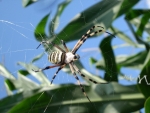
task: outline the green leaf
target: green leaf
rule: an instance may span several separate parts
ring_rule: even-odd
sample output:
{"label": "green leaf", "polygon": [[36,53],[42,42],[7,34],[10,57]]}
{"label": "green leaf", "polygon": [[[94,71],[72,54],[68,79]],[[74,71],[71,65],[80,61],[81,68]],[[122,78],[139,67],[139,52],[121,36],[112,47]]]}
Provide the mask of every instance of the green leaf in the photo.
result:
{"label": "green leaf", "polygon": [[129,20],[128,21],[138,17],[144,14],[148,14],[150,10],[144,9],[133,9],[131,10],[126,14],[125,19]]}
{"label": "green leaf", "polygon": [[30,73],[26,70],[19,70],[18,72],[25,76],[29,75]]}
{"label": "green leaf", "polygon": [[50,14],[47,14],[38,24],[36,27],[35,31],[34,32],[35,38],[36,36],[37,41],[41,41],[40,42],[47,39],[47,36],[45,32],[46,26],[46,24],[48,20],[48,18]]}
{"label": "green leaf", "polygon": [[103,56],[105,64],[105,70],[106,68],[105,72],[106,70],[105,76],[105,80],[110,81],[118,81],[118,75],[117,77],[118,71],[116,63],[115,58],[112,47],[111,48],[111,43],[112,39],[113,39],[115,38],[110,36],[105,38],[104,38],[100,44],[99,46],[101,50],[101,52]]}
{"label": "green leaf", "polygon": [[0,75],[4,76],[6,78],[15,80],[15,78],[4,66],[0,64]]}
{"label": "green leaf", "polygon": [[27,91],[35,89],[39,87],[39,85],[33,81],[26,77],[20,73],[18,71],[18,81],[19,81],[21,86],[20,86],[23,90],[23,91],[27,90]]}
{"label": "green leaf", "polygon": [[135,46],[136,47],[137,46],[136,42],[135,42],[128,36],[123,32],[122,32],[116,28],[112,26],[111,29],[115,34],[115,35],[123,40],[127,43],[131,45],[131,46]]}
{"label": "green leaf", "polygon": [[149,24],[150,13],[148,13],[144,15],[143,16],[141,20],[141,22],[138,28],[136,33],[140,36],[142,36],[143,32],[144,32],[145,26],[148,22]]}
{"label": "green leaf", "polygon": [[9,92],[16,89],[16,87],[17,87],[19,86],[15,85],[17,82],[16,78],[2,65],[0,63],[0,74],[6,78],[5,81],[5,85],[7,89],[8,93]]}
{"label": "green leaf", "polygon": [[141,0],[131,0],[133,1],[129,0],[123,0],[123,2],[121,6],[121,8],[118,13],[117,17],[118,17],[124,14],[129,12],[131,9],[132,8],[134,8],[132,7],[140,1]]}
{"label": "green leaf", "polygon": [[7,84],[7,88],[12,91],[15,90],[16,90],[16,88],[15,84],[17,80],[5,79],[5,84]]}
{"label": "green leaf", "polygon": [[149,93],[150,87],[149,88],[150,82],[150,50],[147,56],[143,65],[143,68],[138,79],[138,86],[140,90],[144,95],[147,99],[150,95],[150,91]]}
{"label": "green leaf", "polygon": [[5,84],[5,86],[7,93],[8,96],[13,95],[13,93],[10,89],[10,88],[7,83],[3,83]]}
{"label": "green leaf", "polygon": [[16,90],[20,91],[19,90],[21,91],[35,89],[38,87],[39,87],[39,85],[33,81],[31,80],[21,73],[20,72],[19,70],[18,72],[18,79],[17,80],[7,79],[5,80],[5,84],[7,84],[7,88],[8,86],[9,90],[13,91]]}
{"label": "green leaf", "polygon": [[140,52],[130,56],[123,56],[119,58],[120,57],[116,58],[117,62],[118,65],[122,67],[126,67],[131,68],[141,69],[141,65],[142,66],[144,61],[147,56],[147,51],[142,51]]}
{"label": "green leaf", "polygon": [[130,29],[133,34],[135,39],[136,39],[138,43],[142,44],[146,47],[147,51],[149,50],[150,46],[148,43],[149,42],[147,42],[140,38],[136,32],[135,31],[133,27],[129,21],[126,21]]}
{"label": "green leaf", "polygon": [[95,64],[97,61],[95,58],[91,57],[90,60],[90,64]]}
{"label": "green leaf", "polygon": [[67,0],[62,3],[60,4],[59,5],[57,9],[57,11],[54,18],[53,19],[49,27],[49,30],[51,35],[55,33],[54,32],[59,24],[59,19],[62,13],[66,7],[71,1],[72,0]]}
{"label": "green leaf", "polygon": [[41,85],[48,85],[51,83],[49,81],[43,73],[44,72],[37,72],[37,73],[32,70],[32,69],[37,70],[38,68],[32,64],[27,64],[22,62],[18,62],[18,64],[22,66],[33,76],[39,81],[43,84]]}
{"label": "green leaf", "polygon": [[7,112],[13,107],[23,100],[24,99],[34,95],[34,94],[40,90],[40,89],[36,90],[31,90],[25,91],[18,93],[15,94],[11,96],[8,96],[0,100],[0,110],[2,113],[6,113]]}
{"label": "green leaf", "polygon": [[[101,25],[107,28],[111,25],[112,21],[114,20],[120,9],[120,7],[122,3],[122,1],[114,0],[113,3],[110,1],[103,1],[99,2],[96,4],[85,10],[79,14],[63,29],[57,36],[58,38],[62,39],[66,42],[71,41],[78,39],[84,34],[85,34],[87,30],[88,30],[94,25]],[[55,39],[53,38],[52,38],[51,41]]]}
{"label": "green leaf", "polygon": [[[109,27],[113,21],[115,19],[125,13],[132,8],[132,6],[136,4],[139,0],[132,0],[132,3],[130,0],[126,0],[122,1],[114,0],[113,3],[111,1],[107,1],[107,2],[104,0],[105,1],[101,1],[98,3],[85,10],[76,16],[75,17],[61,32],[56,36],[60,39],[66,40],[64,41],[67,42],[79,39],[79,37],[80,37],[87,32],[87,30],[91,28],[94,25],[100,25],[106,28],[106,29],[109,28]],[[54,41],[55,39],[55,37],[51,37],[50,41]],[[99,8],[104,7],[101,9]],[[130,1],[130,5],[129,3]],[[89,38],[91,38],[90,36]]]}
{"label": "green leaf", "polygon": [[36,57],[32,59],[31,63],[33,63],[41,58],[44,54],[44,53],[37,55]]}
{"label": "green leaf", "polygon": [[[68,113],[73,112],[73,113],[77,112],[76,110],[78,109],[78,112],[86,113],[87,111],[92,113],[94,109],[89,102],[84,96],[79,86],[77,85],[59,85],[61,86],[56,86],[46,87],[38,90],[33,93],[29,91],[29,93],[25,96],[29,98],[24,99],[17,104],[12,109],[7,112],[10,113],[15,113],[19,111],[30,112],[45,112],[43,111],[50,112],[54,112],[52,113],[58,112],[58,108],[60,112],[61,113]],[[103,85],[94,85],[94,87],[84,86],[89,97],[94,104],[96,109],[104,113],[112,113],[112,109],[115,111],[124,113],[131,112],[132,112],[139,109],[143,107],[144,102],[144,98],[142,94],[138,92],[136,86],[122,86],[117,83],[109,83],[111,84]],[[3,99],[2,102],[6,103]],[[18,94],[17,99],[19,96]],[[1,113],[3,110],[2,108]],[[120,109],[117,108],[119,107]]]}
{"label": "green leaf", "polygon": [[[130,22],[138,28],[140,23],[141,23],[141,18],[136,18],[130,21]],[[145,25],[145,29],[144,29],[149,35],[150,33],[150,23],[148,23]]]}
{"label": "green leaf", "polygon": [[106,68],[105,63],[105,62],[102,58],[102,60],[96,62],[95,65],[97,69],[100,69],[105,71],[106,70],[105,66]]}
{"label": "green leaf", "polygon": [[22,0],[22,4],[25,8],[26,7],[30,5],[35,2],[39,1],[37,0]]}
{"label": "green leaf", "polygon": [[[122,55],[116,56],[115,61],[116,59],[117,67],[119,68],[126,67],[127,68],[138,69],[142,69],[143,63],[147,55],[147,51],[144,51],[137,53],[133,55],[127,56],[129,55]],[[105,66],[106,68],[105,63],[106,62],[102,59],[98,61],[95,63],[96,68],[99,69],[106,71],[104,70],[106,70]]]}
{"label": "green leaf", "polygon": [[147,97],[147,101],[146,99],[144,106],[145,110],[145,113],[150,113],[150,106],[149,108],[150,104],[150,97],[148,99]]}

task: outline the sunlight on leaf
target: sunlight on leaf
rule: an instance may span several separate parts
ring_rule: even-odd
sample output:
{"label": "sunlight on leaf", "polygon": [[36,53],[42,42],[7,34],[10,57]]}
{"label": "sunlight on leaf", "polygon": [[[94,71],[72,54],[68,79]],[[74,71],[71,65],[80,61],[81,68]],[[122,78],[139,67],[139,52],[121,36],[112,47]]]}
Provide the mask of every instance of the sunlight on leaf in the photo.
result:
{"label": "sunlight on leaf", "polygon": [[32,4],[33,3],[37,2],[39,0],[22,0],[22,4],[25,8],[26,7]]}

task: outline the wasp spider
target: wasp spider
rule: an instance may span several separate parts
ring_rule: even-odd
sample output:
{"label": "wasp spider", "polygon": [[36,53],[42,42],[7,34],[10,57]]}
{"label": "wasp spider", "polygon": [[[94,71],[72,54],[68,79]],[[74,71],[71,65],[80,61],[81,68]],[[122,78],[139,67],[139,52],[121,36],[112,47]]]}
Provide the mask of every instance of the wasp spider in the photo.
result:
{"label": "wasp spider", "polygon": [[[93,26],[92,28],[88,30],[86,34],[84,34],[81,38],[76,44],[72,50],[73,51],[69,51],[64,41],[62,39],[61,41],[64,47],[64,49],[61,48],[57,45],[51,42],[46,41],[42,41],[38,47],[37,47],[38,49],[40,45],[44,43],[46,44],[50,44],[58,49],[60,51],[55,51],[51,53],[48,57],[48,59],[51,63],[56,64],[52,66],[48,66],[42,69],[37,70],[33,70],[34,72],[38,72],[52,68],[56,67],[60,67],[58,69],[52,78],[51,83],[52,85],[52,83],[59,71],[67,65],[69,65],[70,68],[72,73],[73,74],[75,78],[78,82],[82,91],[87,99],[88,99],[90,103],[92,103],[89,98],[85,92],[85,91],[76,74],[76,72],[81,76],[96,84],[105,84],[103,83],[99,83],[89,78],[82,74],[78,68],[74,63],[74,61],[79,60],[80,56],[77,54],[76,53],[77,51],[86,40],[87,38],[92,36],[98,33],[103,32],[107,33],[113,36],[114,38],[115,36],[104,30],[104,28],[100,26]],[[93,32],[92,32],[94,28],[95,28],[97,27],[101,28],[100,30]]]}

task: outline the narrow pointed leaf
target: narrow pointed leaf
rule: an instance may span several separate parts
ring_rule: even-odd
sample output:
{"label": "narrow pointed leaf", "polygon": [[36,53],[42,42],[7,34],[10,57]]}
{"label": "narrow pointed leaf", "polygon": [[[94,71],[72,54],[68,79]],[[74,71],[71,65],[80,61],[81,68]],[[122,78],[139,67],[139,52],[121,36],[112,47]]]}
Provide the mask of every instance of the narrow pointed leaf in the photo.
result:
{"label": "narrow pointed leaf", "polygon": [[11,79],[15,79],[15,78],[4,66],[0,64],[0,75],[4,76],[6,78]]}
{"label": "narrow pointed leaf", "polygon": [[131,31],[134,36],[134,37],[137,41],[138,43],[142,44],[146,47],[147,51],[148,51],[150,47],[149,43],[143,40],[135,31],[133,27],[130,22],[126,20],[127,23]]}
{"label": "narrow pointed leaf", "polygon": [[145,28],[146,24],[149,23],[150,13],[148,13],[144,15],[143,16],[141,20],[141,22],[138,28],[136,33],[140,36],[142,36],[143,33]]}
{"label": "narrow pointed leaf", "polygon": [[17,80],[7,79],[5,80],[5,84],[7,84],[7,88],[10,88],[8,89],[12,91],[18,89],[16,88],[20,88],[20,84],[19,86],[15,85],[17,84]]}
{"label": "narrow pointed leaf", "polygon": [[116,63],[114,54],[111,44],[112,39],[116,39],[115,38],[110,36],[105,38],[104,38],[100,44],[99,46],[101,50],[101,52],[103,56],[105,64],[105,70],[106,68],[105,72],[106,70],[105,76],[105,80],[110,81],[118,81],[118,77],[117,74],[118,72],[117,65]]}
{"label": "narrow pointed leaf", "polygon": [[[142,66],[145,59],[147,55],[147,51],[144,51],[137,53],[133,55],[127,56],[129,55],[124,55],[116,56],[115,60],[116,59],[117,66],[121,68],[121,67],[125,67],[135,69],[142,69]],[[96,68],[100,69],[105,70],[105,64],[104,60],[100,60],[95,63]]]}
{"label": "narrow pointed leaf", "polygon": [[32,59],[31,63],[33,63],[37,61],[41,58],[43,58],[41,57],[45,54],[43,53],[36,56],[36,57]]}
{"label": "narrow pointed leaf", "polygon": [[115,27],[111,27],[111,29],[115,34],[115,35],[123,40],[127,43],[131,45],[131,46],[135,46],[136,48],[137,45],[131,38],[124,33],[120,31],[116,28]]}
{"label": "narrow pointed leaf", "polygon": [[3,83],[5,84],[5,86],[7,93],[8,96],[13,95],[13,93],[10,89],[7,83]]}
{"label": "narrow pointed leaf", "polygon": [[26,70],[19,70],[18,72],[25,76],[29,75],[30,73]]}
{"label": "narrow pointed leaf", "polygon": [[[137,70],[140,65],[140,68],[142,64],[143,66],[143,63],[147,55],[147,51],[143,51],[141,52],[140,52],[136,54],[130,56],[126,56],[126,59],[124,56],[124,59],[125,60],[119,61],[117,61],[118,65],[123,67],[136,68],[137,66]],[[117,58],[118,59],[123,59],[123,58]]]}
{"label": "narrow pointed leaf", "polygon": [[47,22],[48,20],[48,18],[50,14],[47,14],[38,24],[36,27],[35,32],[34,30],[34,34],[36,38],[36,40],[41,42],[42,41],[47,39],[47,36],[45,31]]}
{"label": "narrow pointed leaf", "polygon": [[19,72],[18,73],[18,82],[19,80],[21,84],[20,84],[22,89],[24,90],[22,91],[27,90],[27,91],[35,89],[39,87],[39,85],[25,76],[23,75]]}
{"label": "narrow pointed leaf", "polygon": [[16,80],[8,79],[5,80],[5,84],[7,84],[7,89],[11,91],[12,91],[19,90],[17,91],[22,90],[20,91],[35,89],[38,87],[39,87],[39,85],[25,76],[23,75],[19,72],[18,73],[18,78]]}
{"label": "narrow pointed leaf", "polygon": [[[130,22],[138,28],[141,22],[141,18],[136,18],[130,21]],[[150,23],[147,23],[145,26],[144,30],[149,34],[150,34]]]}
{"label": "narrow pointed leaf", "polygon": [[37,72],[39,73],[34,72],[32,69],[36,70],[39,69],[35,66],[31,64],[27,64],[22,62],[18,62],[18,64],[22,66],[33,76],[38,80],[44,85],[45,83],[45,85],[49,85],[51,83],[49,81],[46,77],[42,72]]}
{"label": "narrow pointed leaf", "polygon": [[67,0],[62,3],[60,4],[59,5],[57,9],[57,11],[54,18],[53,19],[50,25],[50,26],[49,30],[51,35],[55,33],[54,32],[58,26],[59,24],[59,19],[64,10],[71,1],[72,0]]}
{"label": "narrow pointed leaf", "polygon": [[22,4],[25,8],[26,7],[30,5],[35,2],[39,1],[37,0],[22,0]]}
{"label": "narrow pointed leaf", "polygon": [[133,9],[131,10],[126,14],[125,19],[130,20],[131,20],[145,14],[148,14],[150,10],[144,9]]}
{"label": "narrow pointed leaf", "polygon": [[90,64],[95,64],[97,61],[95,58],[91,57],[90,60]]}

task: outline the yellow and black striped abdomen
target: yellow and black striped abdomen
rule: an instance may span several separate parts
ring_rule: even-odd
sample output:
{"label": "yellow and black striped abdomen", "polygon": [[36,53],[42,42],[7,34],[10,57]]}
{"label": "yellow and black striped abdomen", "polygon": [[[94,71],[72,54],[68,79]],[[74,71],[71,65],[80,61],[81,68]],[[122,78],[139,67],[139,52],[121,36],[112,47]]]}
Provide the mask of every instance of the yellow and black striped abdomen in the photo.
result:
{"label": "yellow and black striped abdomen", "polygon": [[51,63],[56,64],[60,64],[64,62],[65,58],[65,53],[63,53],[59,51],[55,51],[51,53],[48,57],[48,59]]}

